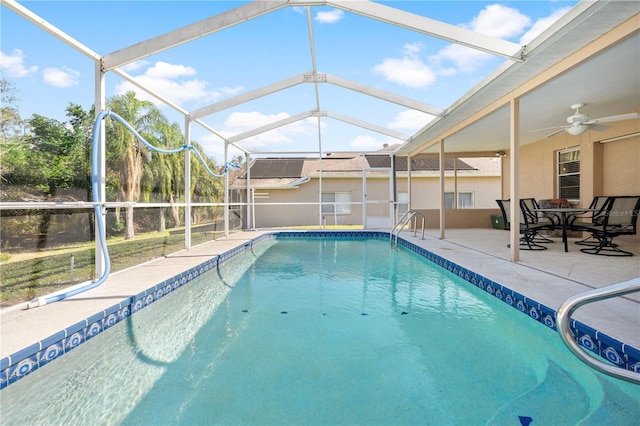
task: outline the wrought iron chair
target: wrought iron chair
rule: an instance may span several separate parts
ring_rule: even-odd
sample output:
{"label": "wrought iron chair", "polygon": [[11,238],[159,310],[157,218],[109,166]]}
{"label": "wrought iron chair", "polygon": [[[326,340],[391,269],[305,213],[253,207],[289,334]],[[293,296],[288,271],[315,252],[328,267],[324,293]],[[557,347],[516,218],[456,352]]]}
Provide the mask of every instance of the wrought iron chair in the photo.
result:
{"label": "wrought iron chair", "polygon": [[[519,241],[521,250],[545,250],[548,248],[541,245],[534,241],[536,234],[539,229],[543,229],[545,225],[538,225],[529,222],[522,206],[520,202],[521,212],[519,228],[519,232],[522,236]],[[496,200],[496,201],[500,208],[504,219],[505,230],[510,230],[511,226],[510,213],[510,207],[511,201],[507,199],[508,200]]]}
{"label": "wrought iron chair", "polygon": [[534,237],[533,237],[536,243],[552,243],[553,241],[538,232],[545,230],[552,231],[561,227],[559,219],[555,216],[548,216],[534,210],[539,208],[539,205],[534,198],[522,198],[520,201],[522,211],[526,221],[535,229]]}
{"label": "wrought iron chair", "polygon": [[[590,205],[589,204],[589,209],[593,209],[598,210],[585,216],[574,216],[569,224],[571,229],[574,230],[587,226],[596,225],[601,225],[604,220],[606,203],[610,197],[604,196],[595,196]],[[593,233],[584,239],[576,242],[574,244],[583,245],[594,246],[599,244],[599,241],[594,238]]]}
{"label": "wrought iron chair", "polygon": [[575,228],[591,233],[597,244],[592,247],[580,249],[583,253],[611,256],[632,256],[633,253],[622,250],[617,245],[612,242],[613,238],[622,235],[635,235],[637,232],[637,224],[638,212],[640,209],[640,196],[616,196],[608,198],[603,209],[603,218],[601,224],[585,224]]}

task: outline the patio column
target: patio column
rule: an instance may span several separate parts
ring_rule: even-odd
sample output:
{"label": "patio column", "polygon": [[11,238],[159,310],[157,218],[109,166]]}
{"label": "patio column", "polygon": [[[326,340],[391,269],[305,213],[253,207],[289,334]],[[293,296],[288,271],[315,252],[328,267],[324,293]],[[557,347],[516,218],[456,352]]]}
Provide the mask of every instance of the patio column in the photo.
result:
{"label": "patio column", "polygon": [[445,174],[444,139],[439,140],[439,158],[440,180],[440,211],[439,209],[440,233],[439,238],[444,240],[445,236]]}
{"label": "patio column", "polygon": [[516,262],[520,260],[519,239],[520,216],[519,195],[519,125],[520,117],[519,98],[515,98],[510,101],[510,198],[510,216],[511,220],[510,235],[510,260]]}

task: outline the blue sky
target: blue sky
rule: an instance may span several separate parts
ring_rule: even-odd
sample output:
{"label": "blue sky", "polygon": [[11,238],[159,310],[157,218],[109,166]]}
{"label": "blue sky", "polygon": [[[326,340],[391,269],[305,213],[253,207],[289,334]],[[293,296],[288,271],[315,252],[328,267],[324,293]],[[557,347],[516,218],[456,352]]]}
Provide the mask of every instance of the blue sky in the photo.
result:
{"label": "blue sky", "polygon": [[[318,72],[330,74],[418,100],[443,109],[451,105],[502,63],[505,59],[329,7],[312,7],[311,12]],[[189,112],[222,100],[312,70],[306,7],[286,8],[124,66],[126,72]],[[88,109],[93,103],[93,61],[4,7],[0,8],[0,75],[15,86],[21,116],[26,119],[35,113],[60,120],[65,120],[65,108],[72,102]],[[239,6],[246,2],[230,1],[21,1],[22,5],[100,55],[105,55],[153,37]],[[525,44],[565,13],[578,1],[414,1],[382,2],[393,7],[504,39],[520,45]],[[240,142],[242,146],[253,151],[317,151],[320,141],[324,152],[376,150],[400,140],[331,119],[322,119],[319,133],[316,118],[309,118]],[[278,93],[206,117],[202,120],[226,138],[268,123],[317,108],[314,84],[302,84]],[[330,84],[319,84],[320,108],[392,129],[408,136],[424,126],[433,117]],[[192,124],[192,138],[204,146],[207,154],[223,162],[222,140],[196,124]],[[107,98],[135,88],[115,74],[109,72],[106,79]],[[162,105],[162,110],[169,120],[183,125],[183,116]],[[239,153],[232,147],[230,155]],[[137,89],[141,98],[148,97]]]}

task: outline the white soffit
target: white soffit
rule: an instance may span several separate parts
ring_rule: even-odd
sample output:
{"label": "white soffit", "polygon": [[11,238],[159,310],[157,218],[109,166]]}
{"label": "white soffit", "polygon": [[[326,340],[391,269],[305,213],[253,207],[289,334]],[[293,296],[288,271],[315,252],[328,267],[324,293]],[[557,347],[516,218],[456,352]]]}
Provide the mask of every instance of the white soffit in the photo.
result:
{"label": "white soffit", "polygon": [[[444,119],[434,119],[395,152],[399,155],[407,155],[422,152],[437,152],[437,141],[446,135],[445,142],[446,149],[458,149],[446,143],[456,141],[456,135],[446,134],[465,120],[485,109],[487,114],[480,119],[494,113],[505,113],[504,104],[494,104],[497,100],[529,83],[534,78],[621,24],[632,18],[637,20],[640,12],[640,2],[630,1],[600,0],[598,1],[582,1],[562,18],[530,43],[523,63],[506,63],[498,69],[446,110]],[[537,103],[545,104],[545,114],[566,117],[571,111],[566,108],[577,101],[591,88],[580,85],[572,89],[575,93],[568,93],[570,86],[562,86],[567,89],[543,94],[545,80],[536,87],[531,87],[529,93],[520,93],[533,100],[537,93],[545,99]],[[504,142],[492,141],[487,144],[481,143],[482,137],[477,137],[475,143],[471,141],[461,142],[463,151],[471,148],[475,150],[491,150],[498,144],[505,148]],[[634,83],[637,79],[637,67],[625,65],[626,70],[618,70],[627,74],[628,78],[621,78],[619,84],[628,85],[633,94]],[[565,73],[552,78],[570,78],[573,69],[569,69]],[[524,117],[521,110],[521,119],[533,123],[536,117]],[[545,127],[546,123],[537,123],[530,127]],[[508,126],[508,112],[503,122],[504,126]],[[581,69],[583,73],[589,73],[588,69]],[[560,99],[575,99],[571,102]],[[592,111],[592,116],[600,115]],[[524,138],[532,139],[529,134]],[[484,130],[490,126],[482,126]],[[585,63],[591,58],[585,58]],[[493,121],[498,122],[494,116]]]}

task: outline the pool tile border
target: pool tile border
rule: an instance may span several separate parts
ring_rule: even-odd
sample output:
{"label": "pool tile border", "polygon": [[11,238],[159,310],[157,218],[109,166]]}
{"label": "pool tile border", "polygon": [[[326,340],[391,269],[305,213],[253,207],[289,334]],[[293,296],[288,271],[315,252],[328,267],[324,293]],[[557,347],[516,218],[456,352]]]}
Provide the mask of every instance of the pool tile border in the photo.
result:
{"label": "pool tile border", "polygon": [[[381,239],[389,238],[389,233],[382,231],[284,231],[267,233],[205,261],[134,296],[129,297],[118,303],[44,339],[0,360],[0,390],[4,388],[67,353],[131,315],[190,282],[199,276],[217,267],[222,263],[243,252],[255,244],[268,239],[304,238],[309,239],[331,238],[364,239],[370,238]],[[398,238],[397,244],[427,259],[493,296],[517,310],[551,329],[556,330],[556,311],[498,283],[433,253],[402,238]],[[620,367],[640,373],[640,349],[627,345],[578,321],[572,319],[570,323],[572,332],[576,340],[582,347]]]}

